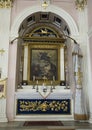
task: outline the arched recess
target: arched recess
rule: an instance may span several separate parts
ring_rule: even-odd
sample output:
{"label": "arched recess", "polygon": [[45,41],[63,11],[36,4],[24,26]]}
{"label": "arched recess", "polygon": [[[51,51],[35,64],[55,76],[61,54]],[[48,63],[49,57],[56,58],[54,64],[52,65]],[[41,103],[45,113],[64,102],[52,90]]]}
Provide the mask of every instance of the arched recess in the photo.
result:
{"label": "arched recess", "polygon": [[[10,61],[9,59],[9,67],[8,82],[7,97],[7,113],[8,119],[9,121],[13,121],[15,118],[15,103],[14,105],[15,98],[16,78],[16,69],[17,65],[16,67],[17,57],[17,40],[15,40],[13,44],[10,44],[9,57]],[[75,37],[79,35],[77,26],[75,22],[71,16],[65,11],[62,9],[52,5],[50,5],[46,11],[46,12],[50,12],[55,13],[55,14],[60,16],[61,17],[65,20],[67,24],[70,29],[71,34],[72,38],[73,36]],[[18,38],[18,34],[19,28],[24,19],[30,15],[31,14],[37,12],[42,11],[42,7],[40,6],[33,6],[35,7],[31,7],[25,10],[15,19],[14,23],[11,28],[10,40],[12,40],[16,38],[17,36]],[[11,70],[12,66],[14,68],[13,71]],[[11,105],[12,107],[9,106]]]}
{"label": "arched recess", "polygon": [[[53,5],[50,5],[47,10],[44,11],[49,12],[50,12],[54,13],[58,15],[64,19],[71,30],[71,36],[78,36],[79,34],[77,26],[75,22],[71,16],[71,14],[70,16],[67,12],[60,8]],[[13,37],[14,38],[18,36],[18,31],[20,26],[24,19],[30,15],[31,14],[37,12],[42,11],[42,7],[40,6],[33,6],[35,7],[31,7],[23,11],[15,20],[11,28],[11,32],[10,37],[13,41]]]}

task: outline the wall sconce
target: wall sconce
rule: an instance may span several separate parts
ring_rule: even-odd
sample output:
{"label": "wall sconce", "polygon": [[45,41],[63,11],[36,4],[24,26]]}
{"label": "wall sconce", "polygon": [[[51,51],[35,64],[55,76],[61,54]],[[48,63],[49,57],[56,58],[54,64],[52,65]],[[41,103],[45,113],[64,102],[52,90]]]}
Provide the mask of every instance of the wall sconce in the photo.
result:
{"label": "wall sconce", "polygon": [[75,4],[77,9],[82,10],[84,9],[87,4],[87,0],[75,0]]}
{"label": "wall sconce", "polygon": [[49,5],[50,3],[50,0],[42,0],[42,6],[45,10]]}
{"label": "wall sconce", "polygon": [[5,51],[3,48],[2,48],[0,51],[0,53],[2,56]]}

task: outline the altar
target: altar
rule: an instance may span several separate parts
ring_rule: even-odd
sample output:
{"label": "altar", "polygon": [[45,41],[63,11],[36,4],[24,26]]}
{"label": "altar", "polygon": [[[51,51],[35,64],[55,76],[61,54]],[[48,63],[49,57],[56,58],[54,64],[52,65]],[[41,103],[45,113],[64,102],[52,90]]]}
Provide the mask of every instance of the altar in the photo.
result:
{"label": "altar", "polygon": [[15,106],[15,110],[16,116],[15,114],[16,120],[22,119],[21,120],[27,119],[25,120],[56,120],[56,117],[59,120],[64,119],[62,120],[67,120],[67,118],[71,119],[72,121],[73,117],[73,104],[72,93],[70,89],[65,89],[64,90],[65,86],[56,86],[56,89],[52,92],[45,94],[41,93],[41,91],[36,92],[35,89],[32,89],[32,86],[28,85],[27,86],[23,86],[23,88],[22,89],[18,89],[16,93],[15,91],[15,102],[16,102]]}
{"label": "altar", "polygon": [[[45,27],[40,27],[35,29],[37,30],[33,30],[32,35],[30,32],[27,36],[30,38],[25,40],[24,41],[21,45],[21,52],[20,56],[18,60],[19,60],[19,71],[17,81],[17,85],[15,93],[15,120],[62,120],[67,120],[69,117],[69,120],[74,119],[73,116],[74,115],[73,108],[73,101],[71,87],[72,89],[73,85],[69,78],[69,75],[71,75],[71,80],[73,79],[72,75],[72,71],[69,67],[71,66],[72,61],[73,60],[68,57],[68,53],[71,52],[68,47],[65,43],[65,39],[62,37],[58,36],[56,31],[53,31],[53,29],[47,26]],[[36,38],[34,37],[38,34],[38,38],[33,41],[31,38]],[[45,34],[43,34],[42,30],[46,30],[48,32]],[[52,36],[50,35],[48,39],[48,34],[53,34]]]}

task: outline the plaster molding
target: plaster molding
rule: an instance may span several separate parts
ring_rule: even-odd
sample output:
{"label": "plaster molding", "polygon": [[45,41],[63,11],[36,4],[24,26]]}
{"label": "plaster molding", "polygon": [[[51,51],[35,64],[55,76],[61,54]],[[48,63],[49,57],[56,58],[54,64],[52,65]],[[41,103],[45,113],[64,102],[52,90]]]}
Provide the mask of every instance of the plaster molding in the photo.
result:
{"label": "plaster molding", "polygon": [[90,118],[89,119],[89,123],[92,123],[92,113],[89,113]]}
{"label": "plaster molding", "polygon": [[[69,27],[71,32],[71,36],[78,36],[79,34],[77,26],[75,22],[71,16],[70,14],[69,14],[61,8],[57,7],[53,5],[49,5],[48,9],[47,7],[45,11],[47,12],[51,12],[56,14],[63,18],[65,20]],[[26,17],[28,17],[30,14],[35,13],[40,11],[44,11],[41,6],[36,6],[28,8],[21,12],[17,18],[15,20],[11,28],[10,40],[11,39],[12,40],[16,37],[18,37],[18,30],[20,26],[20,25]]]}
{"label": "plaster molding", "polygon": [[88,36],[89,38],[92,37],[92,25],[88,31]]}

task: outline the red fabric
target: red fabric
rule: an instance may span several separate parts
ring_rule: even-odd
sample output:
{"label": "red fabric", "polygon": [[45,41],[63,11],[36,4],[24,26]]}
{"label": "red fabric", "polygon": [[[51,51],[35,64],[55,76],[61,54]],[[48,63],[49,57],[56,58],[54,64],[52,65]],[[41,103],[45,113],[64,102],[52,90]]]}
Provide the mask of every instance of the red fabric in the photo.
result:
{"label": "red fabric", "polygon": [[63,123],[60,121],[26,121],[23,126],[63,126]]}

